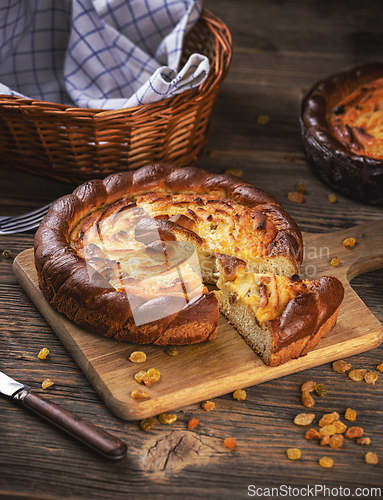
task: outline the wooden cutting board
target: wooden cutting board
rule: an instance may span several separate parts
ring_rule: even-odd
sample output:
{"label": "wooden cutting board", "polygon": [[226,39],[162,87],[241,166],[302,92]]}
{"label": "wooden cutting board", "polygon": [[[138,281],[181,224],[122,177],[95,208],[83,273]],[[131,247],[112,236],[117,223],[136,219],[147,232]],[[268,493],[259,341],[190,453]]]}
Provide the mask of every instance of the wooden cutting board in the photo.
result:
{"label": "wooden cutting board", "polygon": [[[336,275],[345,285],[345,297],[336,326],[329,336],[321,341],[315,350],[306,356],[274,368],[266,367],[222,315],[216,340],[198,345],[178,347],[178,356],[168,356],[162,346],[140,346],[101,337],[79,327],[51,308],[42,295],[38,287],[32,249],[25,250],[17,256],[14,262],[14,272],[20,284],[35,304],[108,407],[117,417],[129,420],[138,420],[174,410],[184,406],[223,395],[239,388],[244,388],[342,358],[376,348],[383,341],[383,327],[350,286],[349,281],[356,275],[383,267],[383,221],[327,234],[304,234],[305,251],[301,272],[302,277],[312,279],[327,274]],[[130,395],[134,389],[143,388],[134,379],[134,374],[141,369],[157,368],[161,373],[161,380],[149,388],[150,397],[145,400],[135,400]],[[147,355],[147,361],[139,365],[128,361],[129,354],[136,350],[143,350]],[[342,243],[346,237],[355,237],[358,243],[352,248],[346,248]],[[337,268],[329,264],[332,257],[338,257],[341,262]]]}

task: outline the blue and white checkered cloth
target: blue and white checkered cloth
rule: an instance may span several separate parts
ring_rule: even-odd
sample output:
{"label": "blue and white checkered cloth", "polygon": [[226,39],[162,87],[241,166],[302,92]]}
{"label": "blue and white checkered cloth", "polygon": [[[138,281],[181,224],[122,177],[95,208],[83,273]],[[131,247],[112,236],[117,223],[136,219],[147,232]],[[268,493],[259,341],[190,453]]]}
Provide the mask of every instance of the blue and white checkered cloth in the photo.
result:
{"label": "blue and white checkered cloth", "polygon": [[183,68],[179,69],[184,37],[199,19],[203,0],[1,0],[0,8],[0,94],[16,95],[45,101],[99,109],[119,109],[159,101],[201,84],[209,73],[209,60],[201,54],[193,54]]}

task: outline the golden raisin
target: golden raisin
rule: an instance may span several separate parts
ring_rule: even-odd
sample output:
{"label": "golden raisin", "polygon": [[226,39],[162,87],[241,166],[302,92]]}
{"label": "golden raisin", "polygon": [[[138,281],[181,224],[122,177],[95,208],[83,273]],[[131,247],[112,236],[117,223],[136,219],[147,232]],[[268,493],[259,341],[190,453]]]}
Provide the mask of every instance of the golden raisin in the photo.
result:
{"label": "golden raisin", "polygon": [[42,389],[46,389],[52,386],[53,384],[54,386],[54,382],[50,379],[45,379],[42,383]]}
{"label": "golden raisin", "polygon": [[152,417],[151,417],[141,421],[140,425],[141,429],[145,431],[149,431],[152,427],[153,428],[156,422],[154,418]]}
{"label": "golden raisin", "polygon": [[378,376],[375,372],[367,372],[364,377],[365,382],[369,384],[375,385],[376,380],[377,382]]}
{"label": "golden raisin", "polygon": [[296,460],[301,458],[301,450],[297,448],[290,448],[286,450],[287,457],[291,460]]}
{"label": "golden raisin", "polygon": [[289,154],[286,154],[284,157],[285,160],[291,162],[295,161],[294,160],[294,156]]}
{"label": "golden raisin", "polygon": [[241,401],[245,400],[246,398],[246,392],[244,390],[238,389],[236,390],[235,390],[233,394],[233,398],[238,400]]}
{"label": "golden raisin", "polygon": [[235,438],[229,437],[224,440],[224,446],[229,449],[233,449],[235,448],[237,444]]}
{"label": "golden raisin", "polygon": [[337,202],[337,198],[335,194],[329,194],[328,197],[328,201],[331,203],[335,203]]}
{"label": "golden raisin", "polygon": [[342,446],[344,439],[344,438],[342,434],[335,434],[330,437],[329,444],[330,447],[336,449]]}
{"label": "golden raisin", "polygon": [[188,429],[190,430],[194,428],[198,425],[199,425],[199,419],[193,418],[189,420],[188,425]]}
{"label": "golden raisin", "polygon": [[134,375],[135,380],[139,383],[142,383],[144,379],[147,375],[147,372],[145,370],[141,370]]}
{"label": "golden raisin", "polygon": [[350,248],[354,247],[356,243],[356,239],[354,238],[347,238],[343,241],[343,245],[346,247]]}
{"label": "golden raisin", "polygon": [[368,452],[367,454],[366,452],[365,459],[366,463],[371,464],[378,464],[379,462],[378,456],[374,453],[372,452]]}
{"label": "golden raisin", "polygon": [[353,369],[355,370],[351,370],[348,374],[349,378],[355,381],[361,381],[363,380],[365,375],[367,372],[367,370],[363,369]]}
{"label": "golden raisin", "polygon": [[330,436],[328,435],[324,435],[326,436],[323,436],[320,442],[320,445],[325,446],[323,445],[328,445],[330,440]]}
{"label": "golden raisin", "polygon": [[323,427],[327,425],[333,424],[335,421],[339,420],[339,414],[336,412],[332,412],[334,413],[323,415],[318,424],[320,426],[318,427]]}
{"label": "golden raisin", "polygon": [[335,372],[340,373],[344,373],[349,370],[351,369],[352,365],[343,360],[337,360],[332,364],[332,368]]}
{"label": "golden raisin", "polygon": [[238,168],[229,168],[224,171],[224,174],[227,174],[232,175],[237,177],[241,177],[243,173],[243,170]]}
{"label": "golden raisin", "polygon": [[267,125],[269,122],[269,116],[265,114],[259,114],[257,118],[257,123],[261,125]]}
{"label": "golden raisin", "polygon": [[356,441],[357,444],[365,445],[369,445],[371,443],[371,439],[368,437],[360,437],[362,438],[358,438]]}
{"label": "golden raisin", "polygon": [[317,394],[317,395],[322,397],[327,395],[327,392],[323,384],[321,383],[320,383],[315,386],[315,391]]}
{"label": "golden raisin", "polygon": [[305,426],[311,424],[313,421],[315,417],[315,414],[311,413],[303,413],[296,415],[296,417],[294,419],[294,423],[297,425]]}
{"label": "golden raisin", "polygon": [[211,411],[215,409],[215,403],[211,401],[206,401],[202,403],[201,404],[201,408],[205,410],[206,411]]}
{"label": "golden raisin", "polygon": [[160,423],[165,424],[170,424],[174,423],[177,419],[177,415],[175,414],[171,414],[163,413],[158,416]]}
{"label": "golden raisin", "polygon": [[348,428],[345,434],[345,437],[349,439],[358,438],[362,436],[364,432],[364,431],[361,427],[357,426],[352,427]]}
{"label": "golden raisin", "polygon": [[161,376],[160,371],[156,369],[152,368],[148,370],[146,375],[144,379],[143,378],[143,383],[147,386],[151,384],[160,380]]}
{"label": "golden raisin", "polygon": [[340,259],[337,257],[333,257],[330,262],[330,265],[334,267],[337,267],[340,263]]}
{"label": "golden raisin", "polygon": [[178,355],[178,351],[176,347],[174,346],[170,346],[166,348],[165,353],[171,356],[175,356]]}
{"label": "golden raisin", "polygon": [[340,433],[338,434],[344,433],[347,429],[347,428],[346,424],[345,424],[339,420],[337,420],[332,424],[336,429],[336,433]]}
{"label": "golden raisin", "polygon": [[347,408],[345,414],[345,419],[349,420],[350,421],[354,421],[356,420],[357,412],[354,410],[350,408]]}
{"label": "golden raisin", "polygon": [[332,459],[328,457],[324,456],[319,461],[320,466],[324,468],[329,468],[333,467],[334,463]]}
{"label": "golden raisin", "polygon": [[299,182],[296,187],[296,191],[300,193],[305,194],[307,190],[306,189],[306,188],[302,182]]}
{"label": "golden raisin", "polygon": [[314,400],[308,391],[303,391],[302,394],[302,404],[306,407],[310,407],[314,406],[315,402]]}
{"label": "golden raisin", "polygon": [[292,192],[288,192],[288,194],[287,196],[290,201],[296,203],[300,203],[300,204],[305,202],[305,198],[303,194],[296,191]]}
{"label": "golden raisin", "polygon": [[134,363],[141,363],[145,361],[146,361],[146,355],[144,352],[140,351],[133,351],[129,357],[129,360]]}
{"label": "golden raisin", "polygon": [[320,428],[320,431],[319,431],[322,436],[329,435],[327,436],[332,436],[332,435],[337,433],[336,428],[333,424],[329,424]]}
{"label": "golden raisin", "polygon": [[314,439],[319,441],[322,437],[318,431],[316,429],[312,428],[305,433],[305,438],[306,440],[310,440]]}
{"label": "golden raisin", "polygon": [[301,392],[302,392],[306,391],[311,392],[315,389],[316,383],[316,382],[311,380],[303,383],[301,387]]}
{"label": "golden raisin", "polygon": [[135,390],[131,392],[131,397],[135,399],[144,399],[148,397],[149,397],[149,393],[145,391],[141,390]]}
{"label": "golden raisin", "polygon": [[214,150],[210,150],[212,149],[206,151],[206,155],[209,157],[213,157],[216,153],[216,151]]}
{"label": "golden raisin", "polygon": [[41,359],[46,359],[49,354],[49,350],[47,348],[43,348],[39,351],[38,356],[38,358]]}
{"label": "golden raisin", "polygon": [[383,372],[383,363],[382,363],[378,365],[377,368],[380,372]]}

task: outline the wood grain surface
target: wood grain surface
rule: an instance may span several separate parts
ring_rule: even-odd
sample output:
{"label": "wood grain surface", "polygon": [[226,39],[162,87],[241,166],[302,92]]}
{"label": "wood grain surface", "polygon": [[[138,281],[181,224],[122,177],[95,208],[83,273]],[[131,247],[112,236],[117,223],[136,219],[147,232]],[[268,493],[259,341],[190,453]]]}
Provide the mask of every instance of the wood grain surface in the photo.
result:
{"label": "wood grain surface", "polygon": [[[354,368],[364,368],[379,375],[375,385],[353,381],[345,374],[335,373],[329,363],[248,387],[245,401],[236,401],[230,393],[213,399],[216,409],[206,413],[197,402],[173,411],[178,420],[170,426],[157,422],[151,431],[143,432],[138,421],[120,419],[109,410],[61,341],[16,280],[11,260],[0,254],[0,370],[30,385],[33,390],[124,440],[128,445],[128,456],[119,463],[107,462],[23,408],[4,398],[0,398],[0,498],[44,500],[80,499],[89,500],[177,500],[181,499],[238,500],[249,498],[249,485],[259,488],[299,488],[318,485],[318,498],[334,498],[341,485],[351,491],[342,498],[356,498],[356,488],[364,488],[365,498],[380,498],[383,491],[383,375],[376,368],[383,360],[383,346],[347,358]],[[383,207],[360,204],[337,193],[337,203],[329,203],[330,188],[309,171],[303,154],[298,119],[302,97],[316,82],[336,72],[375,60],[383,61],[383,6],[375,0],[235,0],[204,0],[204,5],[226,22],[233,36],[233,60],[214,109],[211,132],[206,153],[196,165],[221,174],[228,168],[243,169],[242,177],[276,197],[307,234],[343,231],[349,237],[353,227],[372,225],[383,220]],[[0,153],[0,215],[20,214],[43,205],[73,190],[75,186],[4,168]],[[359,425],[371,440],[371,445],[363,446],[347,438],[339,450],[303,439],[306,429],[294,425],[294,417],[301,412],[315,413],[314,428],[322,415],[334,410],[348,426]],[[383,268],[351,278],[351,286],[381,324],[383,320]],[[10,251],[14,257],[33,246],[34,232],[0,237],[0,249]],[[310,409],[302,406],[300,385],[310,379],[324,384],[328,394],[322,398],[314,394],[315,405]],[[299,181],[307,187],[304,204],[294,204],[288,200],[287,193],[294,190]],[[300,460],[291,461],[286,458],[286,448],[297,447],[303,452]],[[318,462],[324,454],[335,460],[332,469],[323,469]],[[381,461],[376,465],[367,464],[364,457],[367,451],[375,452]],[[344,413],[349,406],[357,411],[356,422],[345,421]],[[222,443],[226,437],[236,437],[237,447],[231,451]],[[43,346],[51,352],[46,360],[39,360],[36,355]],[[302,493],[291,490],[284,498],[310,498]],[[44,391],[40,385],[46,377],[54,380],[53,386]],[[257,122],[259,114],[269,115],[269,124],[262,126]],[[186,427],[191,418],[199,418],[199,425],[191,431]],[[367,272],[361,260],[358,269]],[[340,266],[334,273],[343,272]]]}
{"label": "wood grain surface", "polygon": [[[151,417],[232,392],[239,388],[245,388],[296,372],[376,348],[383,341],[383,327],[349,285],[349,279],[361,273],[383,267],[383,220],[377,223],[328,234],[306,234],[304,240],[305,249],[302,270],[304,276],[314,280],[325,274],[337,274],[345,286],[345,296],[336,326],[330,334],[318,344],[317,348],[305,356],[288,362],[278,367],[267,367],[221,314],[217,337],[214,341],[190,346],[178,346],[179,353],[177,357],[167,355],[164,347],[149,345],[143,346],[100,337],[80,327],[52,309],[39,289],[32,248],[20,253],[14,261],[14,272],[20,284],[43,315],[110,410],[118,417],[128,420],[137,420]],[[161,372],[161,380],[147,389],[150,396],[142,400],[132,399],[131,392],[140,388],[133,376],[141,369],[146,370],[154,368]],[[140,365],[129,362],[129,355],[136,350],[144,351],[147,356],[146,361]],[[352,249],[344,246],[343,242],[351,233],[358,243]],[[333,255],[340,259],[340,264],[335,268],[329,264]]]}

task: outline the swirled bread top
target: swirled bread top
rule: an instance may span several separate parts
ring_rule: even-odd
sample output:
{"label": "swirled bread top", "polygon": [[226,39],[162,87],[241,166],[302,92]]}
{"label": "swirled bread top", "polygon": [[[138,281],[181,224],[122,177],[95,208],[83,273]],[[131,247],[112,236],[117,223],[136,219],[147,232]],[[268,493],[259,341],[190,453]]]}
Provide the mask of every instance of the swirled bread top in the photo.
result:
{"label": "swirled bread top", "polygon": [[348,95],[332,109],[329,118],[329,124],[333,134],[347,149],[356,154],[378,159],[383,159],[383,78],[379,78],[368,83],[360,87]]}

